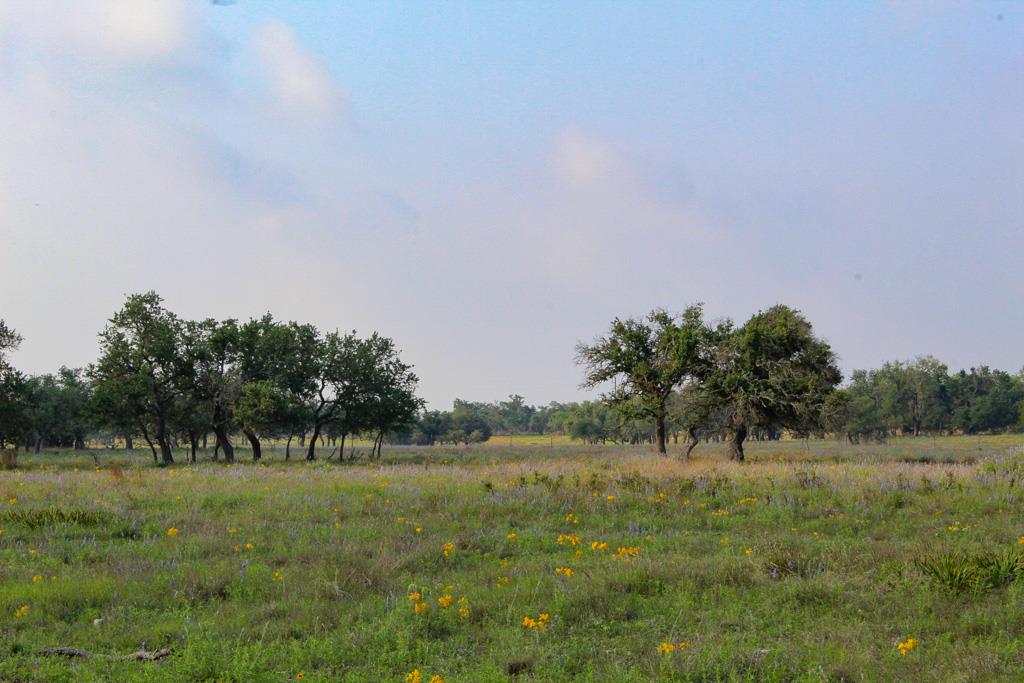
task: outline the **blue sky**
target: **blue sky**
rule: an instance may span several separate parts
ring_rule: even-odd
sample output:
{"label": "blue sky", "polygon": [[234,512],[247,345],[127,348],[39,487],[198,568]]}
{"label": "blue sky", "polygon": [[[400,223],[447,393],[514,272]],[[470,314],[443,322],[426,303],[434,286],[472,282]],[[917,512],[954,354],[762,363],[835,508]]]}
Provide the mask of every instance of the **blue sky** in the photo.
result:
{"label": "blue sky", "polygon": [[519,392],[535,403],[581,397],[572,346],[602,332],[613,317],[704,302],[711,317],[744,318],[779,301],[800,308],[833,345],[846,370],[931,353],[957,368],[984,363],[1014,371],[1024,365],[1024,273],[1024,6],[1019,3],[383,3],[15,2],[0,8],[0,315],[27,338],[15,362],[32,373],[90,362],[96,355],[96,334],[127,293],[154,288],[183,316],[249,317],[266,311],[330,328],[377,330],[394,337],[421,374],[423,395],[437,408],[458,397],[485,400]]}

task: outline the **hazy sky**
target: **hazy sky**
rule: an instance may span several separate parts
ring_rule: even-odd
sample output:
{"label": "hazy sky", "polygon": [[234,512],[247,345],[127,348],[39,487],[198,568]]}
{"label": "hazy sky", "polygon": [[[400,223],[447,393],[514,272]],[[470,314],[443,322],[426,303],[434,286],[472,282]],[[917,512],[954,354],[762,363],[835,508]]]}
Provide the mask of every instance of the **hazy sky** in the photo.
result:
{"label": "hazy sky", "polygon": [[846,370],[931,352],[956,368],[984,363],[1015,372],[1024,361],[1024,3],[521,3],[123,2],[8,0],[0,3],[0,316],[26,337],[14,362],[29,373],[89,363],[97,354],[96,334],[128,293],[154,289],[183,317],[250,317],[269,311],[282,318],[393,336],[420,374],[422,394],[437,408],[457,397],[488,401],[515,392],[536,403],[581,397],[572,347],[604,331],[612,317],[704,301],[711,316],[742,319],[779,301],[801,309],[832,344]]}

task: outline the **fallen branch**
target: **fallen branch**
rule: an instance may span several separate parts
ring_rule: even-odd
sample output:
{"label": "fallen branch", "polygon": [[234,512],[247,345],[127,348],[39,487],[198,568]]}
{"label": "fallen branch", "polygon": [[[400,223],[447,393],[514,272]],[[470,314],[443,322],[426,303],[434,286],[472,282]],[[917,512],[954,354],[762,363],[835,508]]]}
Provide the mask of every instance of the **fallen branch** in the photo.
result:
{"label": "fallen branch", "polygon": [[144,644],[140,651],[130,654],[121,656],[90,652],[82,649],[71,647],[60,647],[46,648],[42,651],[42,655],[47,656],[62,656],[70,658],[78,658],[101,657],[124,661],[134,660],[143,661],[154,661],[171,655],[171,648],[163,648],[153,651],[146,650]]}

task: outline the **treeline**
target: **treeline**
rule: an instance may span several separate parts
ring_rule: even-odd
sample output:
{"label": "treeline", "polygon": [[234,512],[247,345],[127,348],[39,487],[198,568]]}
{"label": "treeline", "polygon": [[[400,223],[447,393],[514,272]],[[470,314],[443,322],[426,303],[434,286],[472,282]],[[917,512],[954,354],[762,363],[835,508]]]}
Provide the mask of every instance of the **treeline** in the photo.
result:
{"label": "treeline", "polygon": [[158,462],[172,463],[174,446],[188,444],[193,462],[201,442],[214,435],[216,457],[234,460],[234,437],[240,433],[249,442],[254,460],[261,459],[263,439],[286,439],[286,458],[294,438],[307,445],[305,458],[315,460],[318,442],[340,442],[339,459],[345,459],[345,439],[359,435],[372,440],[371,457],[378,454],[387,434],[415,425],[424,403],[415,394],[418,380],[410,365],[403,363],[392,340],[375,333],[363,338],[354,333],[323,332],[308,324],[276,321],[271,315],[249,320],[185,320],[166,309],[156,292],[130,296],[100,334],[100,356],[96,362],[83,370],[63,368],[55,375],[27,377],[12,367],[7,357],[22,339],[0,320],[0,449],[6,445],[84,447],[87,436],[102,431],[124,439],[128,448],[141,436]]}
{"label": "treeline", "polygon": [[0,319],[0,444],[39,450],[43,447],[84,448],[89,440],[124,441],[129,449],[142,438],[158,462],[172,463],[174,447],[188,447],[191,460],[212,436],[215,456],[233,461],[236,441],[244,438],[257,461],[267,440],[284,441],[286,459],[296,441],[311,461],[324,443],[344,461],[348,441],[358,436],[371,442],[370,457],[379,456],[382,444],[478,444],[497,434],[564,434],[587,443],[651,443],[662,453],[668,440],[685,442],[687,455],[702,440],[726,441],[740,460],[745,438],[776,439],[786,432],[798,436],[836,436],[854,443],[906,435],[998,432],[1024,428],[1024,371],[1015,375],[984,367],[951,373],[946,365],[930,356],[855,372],[843,388],[833,352],[799,312],[782,305],[758,313],[739,327],[728,320],[706,323],[700,305],[674,316],[658,309],[642,319],[614,320],[608,334],[578,348],[578,362],[585,367],[584,387],[610,387],[601,400],[533,406],[518,394],[496,402],[455,401],[451,411],[427,410],[416,395],[417,377],[401,359],[392,339],[319,330],[308,324],[278,321],[269,315],[247,321],[185,320],[166,309],[156,293],[129,296],[100,334],[100,357],[85,369],[62,368],[54,374],[27,377],[12,367],[8,357],[22,339]]}
{"label": "treeline", "polygon": [[[636,444],[650,442],[653,437],[653,425],[647,420],[630,417],[605,401],[552,402],[544,406],[529,405],[521,395],[510,395],[507,401],[475,402],[456,399],[452,411],[426,411],[412,430],[396,437],[408,443],[422,445],[445,444],[466,444],[483,442],[495,435],[566,435],[589,444],[606,443],[623,443]],[[681,424],[670,417],[668,424],[669,433],[677,440],[684,430]]]}
{"label": "treeline", "polygon": [[1016,375],[984,366],[950,374],[947,366],[930,355],[908,362],[889,362],[879,369],[854,371],[848,386],[840,390],[833,399],[827,426],[832,431],[843,435],[854,443],[867,439],[884,440],[890,436],[906,435],[997,432],[1024,428],[1024,371]]}

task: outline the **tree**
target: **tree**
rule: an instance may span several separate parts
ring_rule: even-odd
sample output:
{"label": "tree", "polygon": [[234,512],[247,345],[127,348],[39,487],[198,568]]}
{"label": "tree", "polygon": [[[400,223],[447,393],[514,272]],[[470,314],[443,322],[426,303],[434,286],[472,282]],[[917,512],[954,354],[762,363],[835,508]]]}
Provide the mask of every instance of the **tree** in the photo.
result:
{"label": "tree", "polygon": [[374,453],[379,452],[385,431],[411,422],[422,405],[413,395],[418,379],[411,371],[411,366],[402,363],[393,341],[376,333],[365,339],[358,338],[355,332],[340,334],[335,331],[318,340],[316,357],[315,390],[308,404],[312,435],[307,454],[307,460],[315,460],[316,441],[326,426],[333,425],[342,439],[342,450],[347,435],[368,431],[374,433]]}
{"label": "tree", "polygon": [[44,445],[78,449],[85,449],[85,438],[92,425],[89,415],[90,404],[92,399],[90,387],[84,378],[81,370],[62,367],[56,375],[35,376],[27,379],[26,386],[27,409],[36,452]]}
{"label": "tree", "polygon": [[174,463],[170,442],[170,429],[175,418],[176,400],[184,365],[181,360],[182,323],[175,315],[163,307],[161,297],[151,291],[129,296],[123,308],[111,318],[100,336],[101,355],[89,374],[106,410],[126,412],[108,417],[113,422],[139,421],[140,427],[156,458],[155,439],[163,464]]}
{"label": "tree", "polygon": [[385,435],[390,432],[404,428],[414,423],[417,414],[423,407],[423,401],[415,395],[418,379],[411,366],[402,362],[392,340],[374,335],[370,339],[372,352],[371,371],[367,378],[366,391],[358,407],[362,414],[359,420],[365,428],[375,432],[374,449],[370,452],[379,458]]}
{"label": "tree", "polygon": [[304,430],[308,423],[309,403],[314,400],[318,373],[323,369],[323,340],[313,326],[291,322],[287,324],[276,322],[269,313],[258,319],[252,319],[239,328],[237,339],[237,365],[242,386],[236,409],[237,418],[242,430],[252,447],[254,460],[259,460],[262,452],[260,436],[267,433],[288,434],[288,456],[293,433]]}
{"label": "tree", "polygon": [[26,385],[24,376],[11,365],[8,359],[9,353],[16,350],[22,341],[22,337],[2,320],[0,320],[0,450],[10,443],[17,447],[29,426],[29,418],[26,397]]}
{"label": "tree", "polygon": [[710,399],[728,415],[732,459],[744,460],[743,443],[752,428],[772,430],[783,429],[812,430],[820,427],[827,398],[841,379],[835,356],[827,343],[815,337],[811,324],[797,311],[783,305],[777,305],[752,317],[739,329],[722,328],[726,333],[720,343],[714,370],[708,375],[704,388]]}
{"label": "tree", "polygon": [[446,435],[451,429],[451,413],[435,410],[423,412],[416,425],[416,432],[413,438],[414,442],[419,445],[433,445],[439,441],[443,441]]}
{"label": "tree", "polygon": [[616,386],[603,398],[635,415],[653,419],[655,426],[655,448],[658,453],[667,453],[665,425],[668,413],[668,401],[674,389],[686,380],[695,380],[702,376],[710,365],[713,336],[712,330],[704,323],[702,307],[698,305],[687,308],[681,316],[673,316],[662,310],[654,310],[644,319],[614,319],[608,336],[600,338],[592,345],[577,345],[577,362],[585,367],[584,388],[593,388],[614,380]]}
{"label": "tree", "polygon": [[447,441],[464,444],[485,442],[492,436],[493,432],[490,425],[474,404],[456,399],[450,421],[450,429],[446,437]]}
{"label": "tree", "polygon": [[179,357],[180,369],[178,380],[180,393],[190,398],[189,405],[180,406],[186,416],[185,425],[194,453],[196,432],[201,429],[204,434],[211,429],[226,462],[234,462],[234,448],[229,435],[234,425],[235,408],[242,390],[241,378],[238,366],[239,329],[236,321],[231,319],[220,322],[210,319],[197,322],[191,321],[184,323],[182,333],[182,348]]}

